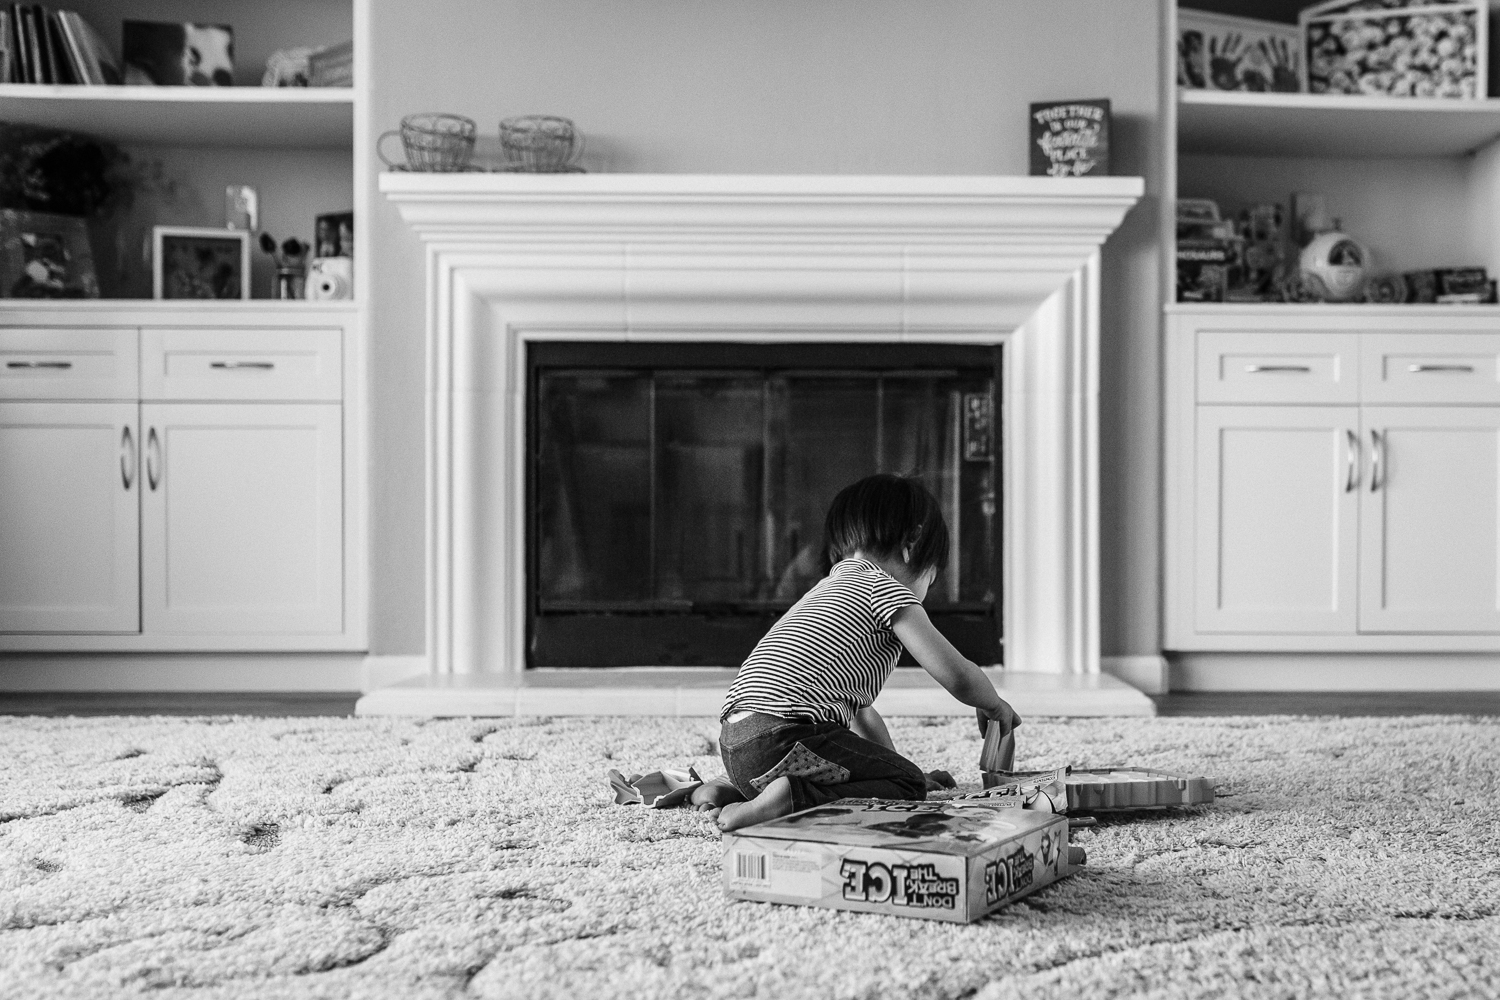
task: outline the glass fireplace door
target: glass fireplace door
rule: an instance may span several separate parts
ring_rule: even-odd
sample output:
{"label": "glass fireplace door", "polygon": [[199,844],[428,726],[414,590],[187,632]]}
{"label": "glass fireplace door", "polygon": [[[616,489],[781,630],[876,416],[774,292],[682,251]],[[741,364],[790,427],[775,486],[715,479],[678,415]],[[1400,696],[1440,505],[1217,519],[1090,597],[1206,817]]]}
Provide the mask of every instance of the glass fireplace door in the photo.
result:
{"label": "glass fireplace door", "polygon": [[952,539],[948,562],[925,603],[936,624],[969,656],[982,664],[1000,662],[997,348],[741,345],[541,345],[531,356],[529,565],[532,594],[530,649],[533,666],[678,665],[736,666],[775,619],[825,573],[822,520],[837,490],[875,471],[919,476],[942,503]]}

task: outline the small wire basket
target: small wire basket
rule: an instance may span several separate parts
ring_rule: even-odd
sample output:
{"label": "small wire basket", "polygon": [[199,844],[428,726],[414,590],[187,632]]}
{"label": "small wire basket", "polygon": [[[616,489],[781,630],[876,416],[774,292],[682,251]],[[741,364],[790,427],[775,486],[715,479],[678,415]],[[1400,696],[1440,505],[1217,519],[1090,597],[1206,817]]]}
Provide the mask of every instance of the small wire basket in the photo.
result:
{"label": "small wire basket", "polygon": [[510,167],[526,172],[571,172],[583,151],[583,137],[570,119],[541,115],[530,115],[501,120],[500,125],[500,145]]}
{"label": "small wire basket", "polygon": [[[377,155],[392,169],[425,172],[458,172],[467,170],[473,154],[478,127],[473,120],[463,116],[444,113],[421,113],[404,116],[399,129],[386,132],[377,141]],[[400,136],[403,146],[405,162],[397,162],[387,158],[381,148],[384,141],[391,136]]]}

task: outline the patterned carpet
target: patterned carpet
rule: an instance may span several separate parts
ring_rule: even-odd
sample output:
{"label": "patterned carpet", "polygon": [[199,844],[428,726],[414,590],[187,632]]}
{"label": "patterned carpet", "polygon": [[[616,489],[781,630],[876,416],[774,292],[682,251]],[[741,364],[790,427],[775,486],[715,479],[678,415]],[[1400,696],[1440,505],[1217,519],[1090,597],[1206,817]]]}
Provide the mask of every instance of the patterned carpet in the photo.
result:
{"label": "patterned carpet", "polygon": [[[613,806],[603,774],[673,765],[715,770],[714,727],[706,721],[619,719],[464,720],[159,718],[0,719],[0,995],[7,997],[517,997],[1013,998],[1066,997],[1468,997],[1500,995],[1500,806],[1496,794],[1500,720],[1433,717],[1398,719],[1255,718],[1031,721],[1018,732],[1019,766],[1134,764],[1207,772],[1220,778],[1221,802],[1189,813],[1118,818],[1080,835],[1090,854],[1085,872],[973,926],[724,901],[719,884],[719,837],[697,814]],[[891,726],[898,748],[976,788],[979,741],[970,722],[898,719]]]}

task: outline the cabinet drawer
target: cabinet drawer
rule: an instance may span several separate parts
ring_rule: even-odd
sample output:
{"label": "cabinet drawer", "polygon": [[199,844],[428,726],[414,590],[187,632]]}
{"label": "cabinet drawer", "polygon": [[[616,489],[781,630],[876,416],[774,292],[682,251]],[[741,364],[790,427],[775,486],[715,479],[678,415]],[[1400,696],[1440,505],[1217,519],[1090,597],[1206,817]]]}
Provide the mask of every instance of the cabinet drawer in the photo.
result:
{"label": "cabinet drawer", "polygon": [[1362,400],[1370,404],[1500,404],[1500,334],[1476,333],[1405,333],[1401,334],[1365,334],[1362,343]]}
{"label": "cabinet drawer", "polygon": [[336,329],[190,329],[150,328],[141,331],[141,398],[148,401],[258,401],[340,401],[342,381],[341,333]]}
{"label": "cabinet drawer", "polygon": [[1359,402],[1359,335],[1298,332],[1271,334],[1234,332],[1202,332],[1197,335],[1197,399],[1199,403],[1270,404],[1342,404]]}
{"label": "cabinet drawer", "polygon": [[137,332],[134,328],[56,329],[38,328],[0,328],[0,399],[103,400],[135,400],[138,389]]}

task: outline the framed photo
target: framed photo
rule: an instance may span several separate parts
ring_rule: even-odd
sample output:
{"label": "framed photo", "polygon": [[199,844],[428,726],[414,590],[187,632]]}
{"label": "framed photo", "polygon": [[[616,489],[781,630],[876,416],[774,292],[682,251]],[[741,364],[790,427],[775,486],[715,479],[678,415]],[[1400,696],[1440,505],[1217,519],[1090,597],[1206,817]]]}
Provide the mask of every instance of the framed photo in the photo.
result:
{"label": "framed photo", "polygon": [[215,228],[156,226],[153,230],[153,294],[155,299],[250,299],[250,234],[244,231]]}
{"label": "framed photo", "polygon": [[232,86],[234,67],[233,29],[227,25],[124,20],[122,28],[122,44],[126,84],[168,86]]}
{"label": "framed photo", "polygon": [[22,210],[0,209],[0,298],[98,298],[99,290],[85,221],[81,218]]}
{"label": "framed photo", "polygon": [[352,257],[354,248],[354,213],[350,211],[318,215],[315,219],[315,232],[314,257]]}
{"label": "framed photo", "polygon": [[1302,31],[1295,25],[1183,8],[1179,8],[1177,86],[1190,89],[1266,92],[1297,92],[1303,90]]}

